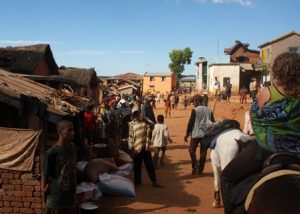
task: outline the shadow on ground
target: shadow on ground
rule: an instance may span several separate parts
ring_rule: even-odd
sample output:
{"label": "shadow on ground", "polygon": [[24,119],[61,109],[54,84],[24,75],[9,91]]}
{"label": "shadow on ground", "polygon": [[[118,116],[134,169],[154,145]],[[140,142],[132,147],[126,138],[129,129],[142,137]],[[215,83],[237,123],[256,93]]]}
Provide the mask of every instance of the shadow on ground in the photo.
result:
{"label": "shadow on ground", "polygon": [[[100,200],[100,204],[101,208],[100,213],[104,214],[143,213],[159,212],[159,210],[164,209],[164,211],[167,211],[168,207],[179,207],[189,209],[190,207],[197,206],[201,203],[201,199],[184,191],[184,185],[187,179],[192,179],[188,176],[179,176],[179,169],[175,165],[170,163],[168,159],[166,159],[166,165],[157,170],[156,171],[159,182],[165,187],[161,188],[153,188],[144,168],[142,169],[143,173],[142,179],[143,183],[139,188],[136,188],[136,192],[137,196],[134,198],[130,198],[118,196],[103,196]],[[143,206],[136,206],[139,207],[144,207],[140,209],[133,208],[135,203],[143,204]]]}

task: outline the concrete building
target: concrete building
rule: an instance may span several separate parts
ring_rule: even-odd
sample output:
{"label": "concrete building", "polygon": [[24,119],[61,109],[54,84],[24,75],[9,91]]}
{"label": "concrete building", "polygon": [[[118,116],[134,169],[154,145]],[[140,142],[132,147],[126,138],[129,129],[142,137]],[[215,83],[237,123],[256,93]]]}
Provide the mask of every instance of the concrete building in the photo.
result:
{"label": "concrete building", "polygon": [[143,77],[143,93],[154,93],[159,92],[162,94],[169,94],[171,91],[176,90],[176,78],[175,74],[171,73],[152,73],[146,72]]}
{"label": "concrete building", "polygon": [[207,59],[204,57],[199,57],[199,59],[195,64],[197,68],[196,71],[196,91],[200,91],[204,88],[202,87],[207,85],[207,72],[208,66],[207,68],[208,63]]}
{"label": "concrete building", "polygon": [[275,58],[282,53],[287,52],[295,52],[300,53],[300,33],[298,32],[293,31],[291,32],[286,34],[270,41],[263,44],[258,47],[261,49],[260,52],[261,61],[257,66],[263,73],[263,82],[271,80],[270,79],[270,72]]}
{"label": "concrete building", "polygon": [[195,87],[196,79],[195,75],[182,75],[182,76],[179,80],[179,87],[182,88],[193,88]]}
{"label": "concrete building", "polygon": [[238,94],[240,86],[240,65],[236,63],[217,63],[215,64],[210,64],[209,67],[209,71],[210,75],[209,76],[208,87],[208,91],[209,93],[213,93],[213,86],[215,82],[215,77],[217,77],[221,84],[221,90],[224,89],[224,85],[229,79],[229,81],[232,85],[232,93],[234,94]]}

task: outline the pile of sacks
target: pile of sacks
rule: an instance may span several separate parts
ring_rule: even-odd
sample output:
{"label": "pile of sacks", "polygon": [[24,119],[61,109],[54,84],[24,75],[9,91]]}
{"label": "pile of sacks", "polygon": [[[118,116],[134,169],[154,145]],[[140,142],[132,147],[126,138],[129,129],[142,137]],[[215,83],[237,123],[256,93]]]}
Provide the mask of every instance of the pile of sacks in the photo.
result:
{"label": "pile of sacks", "polygon": [[126,177],[133,171],[133,161],[131,157],[124,151],[120,150],[117,158],[92,159],[92,160],[88,162],[84,161],[77,162],[77,170],[78,178],[81,182],[77,187],[77,195],[80,203],[91,200],[97,200],[101,197],[103,193],[111,195],[122,195],[126,196],[135,197],[136,195],[134,186],[133,182]]}

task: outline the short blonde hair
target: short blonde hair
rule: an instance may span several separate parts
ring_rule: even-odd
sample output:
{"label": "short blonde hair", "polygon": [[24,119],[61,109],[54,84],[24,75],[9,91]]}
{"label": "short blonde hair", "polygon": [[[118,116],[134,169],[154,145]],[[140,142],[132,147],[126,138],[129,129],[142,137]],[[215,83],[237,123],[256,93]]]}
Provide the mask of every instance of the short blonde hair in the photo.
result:
{"label": "short blonde hair", "polygon": [[285,94],[289,96],[296,97],[300,95],[300,55],[296,53],[291,53],[287,52],[279,55],[275,58],[274,63],[272,69],[272,74],[278,85],[283,86],[285,91]]}

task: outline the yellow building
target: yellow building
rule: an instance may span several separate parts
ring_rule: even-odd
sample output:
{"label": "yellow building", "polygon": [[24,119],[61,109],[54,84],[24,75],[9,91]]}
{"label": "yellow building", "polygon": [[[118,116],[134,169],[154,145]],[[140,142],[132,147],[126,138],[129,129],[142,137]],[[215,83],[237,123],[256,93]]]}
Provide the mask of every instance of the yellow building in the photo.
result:
{"label": "yellow building", "polygon": [[154,93],[160,92],[160,94],[170,94],[171,91],[175,91],[176,89],[176,78],[175,74],[171,73],[152,73],[146,72],[143,77],[143,92],[144,94],[149,93],[156,94]]}

